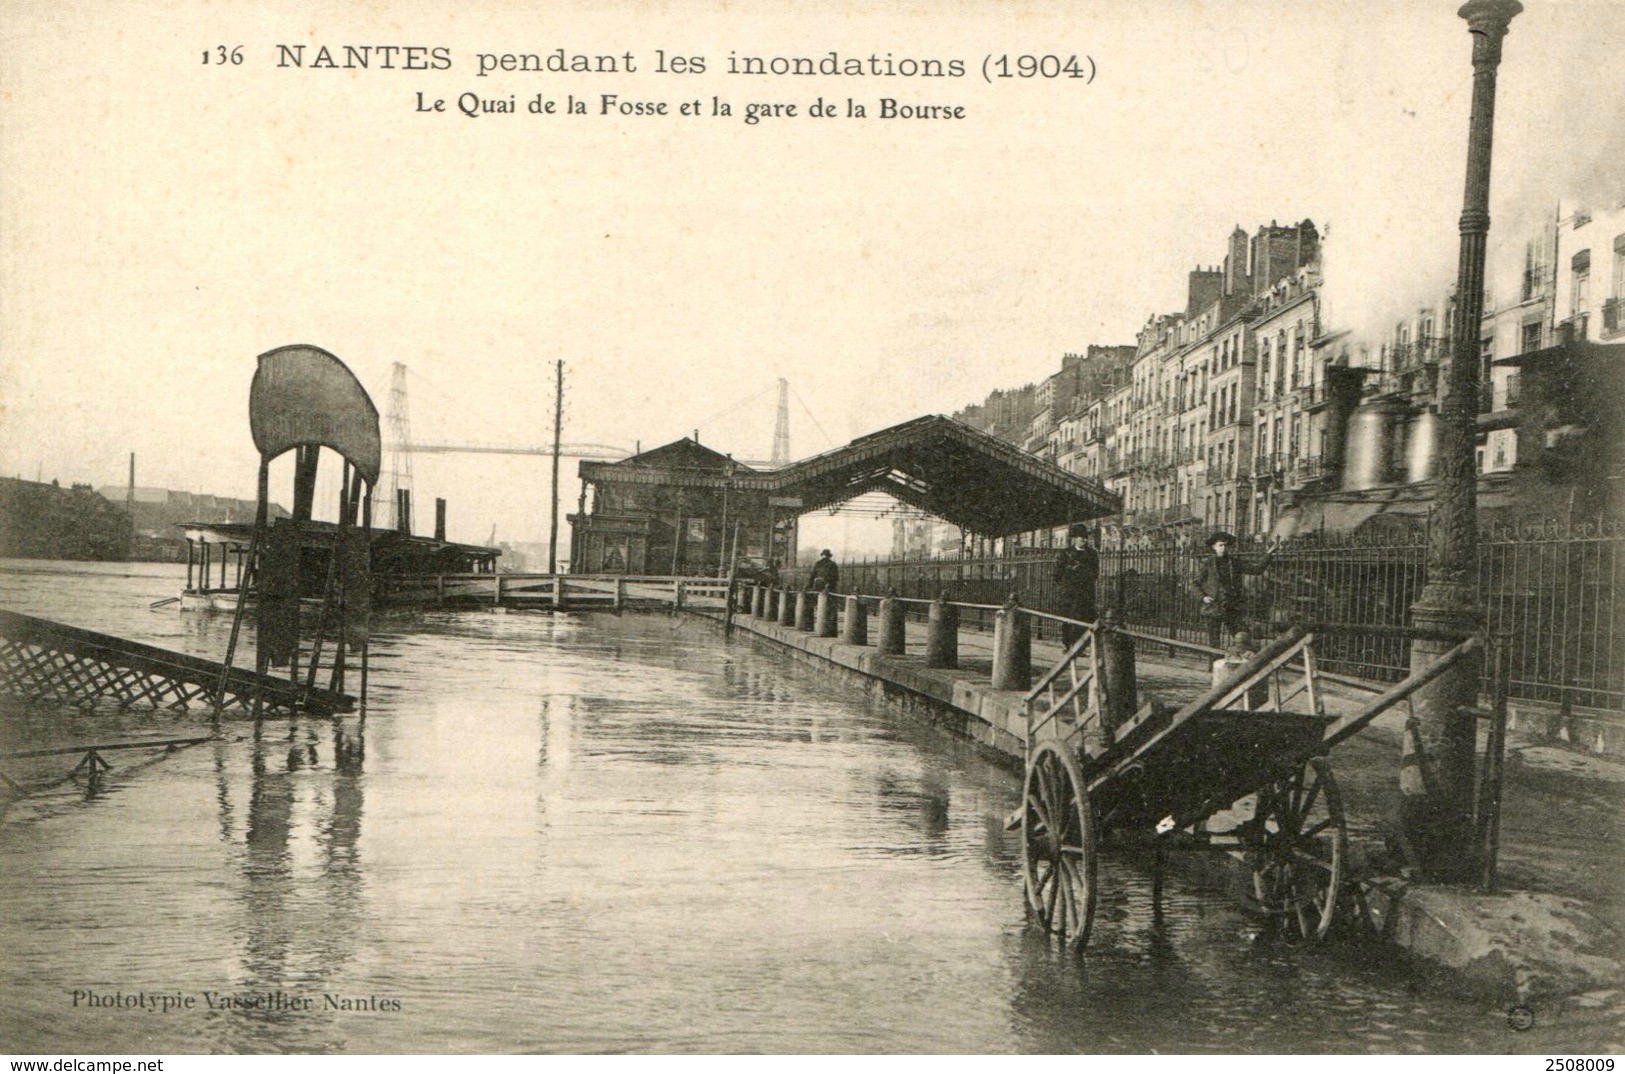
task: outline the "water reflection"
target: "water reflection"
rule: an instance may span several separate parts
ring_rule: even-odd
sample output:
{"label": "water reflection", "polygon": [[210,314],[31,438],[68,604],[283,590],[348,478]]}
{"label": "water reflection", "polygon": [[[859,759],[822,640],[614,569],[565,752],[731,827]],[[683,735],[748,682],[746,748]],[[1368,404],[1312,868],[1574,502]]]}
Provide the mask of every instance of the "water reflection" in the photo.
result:
{"label": "water reflection", "polygon": [[[0,1037],[25,1050],[310,1051],[1077,1052],[1505,1049],[1504,1013],[1414,992],[1404,968],[1273,943],[1228,900],[1171,877],[1155,916],[1148,873],[1130,861],[1106,859],[1094,938],[1083,960],[1065,956],[1024,924],[1017,836],[1002,829],[1020,782],[974,750],[796,662],[663,617],[434,614],[382,623],[373,648],[373,704],[363,720],[231,722],[224,740],[114,773],[101,800],[40,799],[0,820],[0,904],[8,907],[0,972]],[[315,1010],[249,1009],[138,1023],[63,1001],[84,987],[309,996]],[[34,714],[0,717],[4,734],[171,731],[185,722],[167,714]],[[399,999],[403,1012],[330,1010],[323,996]],[[1595,1026],[1566,1043],[1611,1039]]]}

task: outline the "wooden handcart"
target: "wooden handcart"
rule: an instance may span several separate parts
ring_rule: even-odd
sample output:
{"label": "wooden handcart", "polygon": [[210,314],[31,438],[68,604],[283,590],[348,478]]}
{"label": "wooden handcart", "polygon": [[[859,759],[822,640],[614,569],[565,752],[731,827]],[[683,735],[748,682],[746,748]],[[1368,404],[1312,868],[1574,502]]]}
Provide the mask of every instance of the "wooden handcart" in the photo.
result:
{"label": "wooden handcart", "polygon": [[[1130,715],[1109,697],[1101,650],[1108,630],[1091,628],[1027,694],[1027,737],[1023,804],[1011,824],[1021,829],[1026,898],[1035,921],[1076,951],[1088,941],[1095,909],[1099,852],[1103,846],[1141,848],[1159,855],[1172,849],[1239,852],[1252,870],[1252,901],[1295,938],[1321,939],[1333,925],[1344,886],[1348,838],[1342,799],[1325,754],[1483,642],[1470,638],[1430,667],[1386,691],[1357,713],[1335,718],[1326,714],[1311,629],[1299,627],[1284,633],[1194,701],[1172,712],[1151,702]],[[1116,727],[1104,713],[1124,717]]]}

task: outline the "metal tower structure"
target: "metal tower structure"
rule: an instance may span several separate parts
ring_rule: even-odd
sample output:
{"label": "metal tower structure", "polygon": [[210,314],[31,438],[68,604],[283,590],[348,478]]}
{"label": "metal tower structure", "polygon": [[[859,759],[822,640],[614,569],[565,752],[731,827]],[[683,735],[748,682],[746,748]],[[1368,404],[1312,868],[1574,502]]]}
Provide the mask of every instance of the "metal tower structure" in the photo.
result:
{"label": "metal tower structure", "polygon": [[770,466],[779,467],[788,465],[791,460],[790,451],[788,393],[788,381],[781,377],[778,381],[778,398],[777,415],[770,461]]}
{"label": "metal tower structure", "polygon": [[411,464],[409,418],[407,388],[407,368],[404,363],[394,362],[387,415],[388,435],[387,455],[388,459],[387,491],[383,501],[388,515],[387,527],[397,527],[400,521],[397,516],[398,490],[402,488],[410,489],[413,484]]}

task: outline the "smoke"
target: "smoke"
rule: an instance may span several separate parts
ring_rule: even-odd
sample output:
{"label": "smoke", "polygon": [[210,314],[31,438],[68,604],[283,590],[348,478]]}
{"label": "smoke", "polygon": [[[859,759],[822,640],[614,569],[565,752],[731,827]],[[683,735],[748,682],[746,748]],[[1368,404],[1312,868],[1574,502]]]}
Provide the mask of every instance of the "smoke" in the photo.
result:
{"label": "smoke", "polygon": [[[1625,45],[1625,4],[1532,4],[1511,26],[1498,76],[1486,268],[1487,308],[1519,300],[1528,243],[1576,208],[1604,209],[1625,201],[1625,94],[1618,79],[1618,56]],[[1323,249],[1323,318],[1328,331],[1348,330],[1355,350],[1391,339],[1396,322],[1415,319],[1421,309],[1441,311],[1455,284],[1472,72],[1464,50],[1458,66],[1404,104],[1391,104],[1403,123],[1387,115],[1382,143],[1365,143],[1356,135],[1341,142],[1338,157],[1322,162],[1332,179]],[[1382,117],[1382,113],[1343,101],[1344,121]]]}

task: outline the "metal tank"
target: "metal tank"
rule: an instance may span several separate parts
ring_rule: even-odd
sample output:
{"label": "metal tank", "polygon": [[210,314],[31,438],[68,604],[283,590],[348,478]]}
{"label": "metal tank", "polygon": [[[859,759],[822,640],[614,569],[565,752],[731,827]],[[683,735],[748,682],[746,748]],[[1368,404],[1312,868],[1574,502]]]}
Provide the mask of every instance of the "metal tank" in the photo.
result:
{"label": "metal tank", "polygon": [[1430,409],[1425,409],[1413,416],[1408,425],[1404,459],[1406,483],[1416,483],[1431,480],[1436,474],[1438,427],[1438,414]]}
{"label": "metal tank", "polygon": [[1392,483],[1392,466],[1394,431],[1396,419],[1395,407],[1386,402],[1378,401],[1359,405],[1350,415],[1347,428],[1342,485],[1344,492],[1374,488]]}

